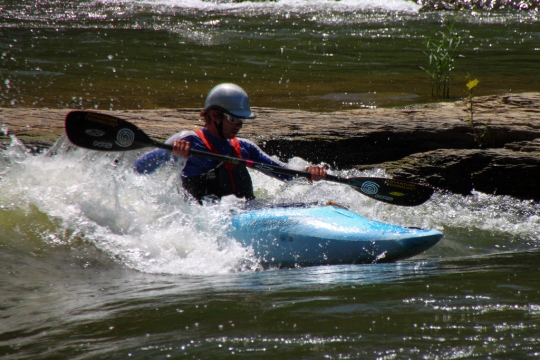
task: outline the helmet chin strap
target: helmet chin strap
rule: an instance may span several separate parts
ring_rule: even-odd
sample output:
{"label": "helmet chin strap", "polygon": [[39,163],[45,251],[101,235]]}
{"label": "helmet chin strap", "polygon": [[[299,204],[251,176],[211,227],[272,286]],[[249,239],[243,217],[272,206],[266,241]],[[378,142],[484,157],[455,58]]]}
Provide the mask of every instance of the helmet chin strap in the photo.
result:
{"label": "helmet chin strap", "polygon": [[[225,139],[223,132],[223,125],[224,117],[222,114],[221,119],[221,123],[219,123],[215,120],[214,115],[212,115],[209,113],[207,114],[208,118],[214,126],[216,129],[218,134],[221,139]],[[214,110],[209,110],[212,111]]]}
{"label": "helmet chin strap", "polygon": [[221,139],[225,139],[223,132],[223,122],[224,120],[222,119],[221,123],[214,122],[214,124],[218,131],[218,133]]}

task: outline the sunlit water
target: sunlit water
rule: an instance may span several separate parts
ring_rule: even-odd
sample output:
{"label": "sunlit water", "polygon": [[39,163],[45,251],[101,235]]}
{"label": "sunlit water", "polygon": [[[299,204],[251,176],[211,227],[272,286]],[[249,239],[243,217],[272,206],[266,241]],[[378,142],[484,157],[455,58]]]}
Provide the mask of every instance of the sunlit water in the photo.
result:
{"label": "sunlit water", "polygon": [[[391,359],[540,358],[540,281],[538,261],[540,234],[539,203],[477,193],[467,197],[437,193],[422,206],[406,208],[375,202],[346,186],[324,182],[312,185],[301,180],[286,184],[252,172],[258,200],[269,204],[335,201],[366,217],[392,223],[441,230],[445,237],[435,247],[415,258],[392,264],[326,266],[286,269],[264,269],[252,252],[225,235],[232,210],[245,205],[240,199],[227,198],[218,204],[194,205],[185,200],[174,166],[168,167],[151,176],[138,176],[130,169],[138,153],[106,154],[71,148],[61,139],[51,151],[33,157],[15,138],[0,156],[0,357],[8,359],[111,359],[227,358]],[[482,12],[418,13],[418,5],[407,1],[316,1],[287,0],[261,3],[216,1],[13,1],[0,3],[0,106],[105,109],[172,107],[200,107],[209,87],[224,80],[239,83],[249,91],[254,105],[321,111],[374,106],[406,105],[430,101],[429,80],[419,67],[425,65],[424,41],[441,29],[441,24],[453,20],[464,39],[451,91],[458,98],[467,72],[480,79],[479,94],[538,90],[539,19],[537,12]],[[338,174],[385,176],[383,169],[360,173],[345,169]],[[303,159],[283,159],[300,165]]]}
{"label": "sunlit water", "polygon": [[28,1],[16,0],[0,5],[0,106],[109,109],[200,107],[203,97],[213,85],[223,82],[239,83],[248,91],[254,105],[320,111],[379,106],[401,106],[432,101],[429,76],[420,68],[428,66],[425,41],[439,39],[438,32],[451,22],[463,41],[454,55],[464,55],[456,60],[450,87],[452,99],[464,97],[467,74],[480,80],[475,95],[539,90],[540,24],[538,10],[527,12],[486,12],[478,11],[419,13],[419,5],[407,0],[309,0],[283,0],[268,2],[248,2],[184,0],[144,1]]}

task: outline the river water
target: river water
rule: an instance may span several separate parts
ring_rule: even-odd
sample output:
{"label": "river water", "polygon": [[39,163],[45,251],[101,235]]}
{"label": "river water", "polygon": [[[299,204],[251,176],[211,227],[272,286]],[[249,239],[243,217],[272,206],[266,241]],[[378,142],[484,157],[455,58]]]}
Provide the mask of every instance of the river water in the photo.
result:
{"label": "river water", "polygon": [[272,2],[177,0],[72,1],[46,0],[35,1],[11,0],[0,3],[0,106],[115,109],[200,107],[204,96],[213,85],[223,82],[236,82],[248,91],[254,105],[320,111],[356,108],[364,106],[399,106],[432,101],[429,76],[420,68],[428,65],[425,43],[427,39],[440,39],[437,33],[450,23],[463,40],[455,54],[466,56],[456,60],[450,90],[453,99],[465,96],[467,73],[480,80],[476,95],[539,90],[540,26],[538,10],[529,12],[418,12],[420,6],[408,0],[281,0]]}
{"label": "river water", "polygon": [[[538,261],[540,237],[540,204],[478,193],[467,197],[438,193],[422,206],[405,208],[374,201],[343,185],[322,182],[312,185],[300,180],[285,184],[253,171],[256,196],[267,203],[320,202],[335,201],[371,218],[392,223],[441,230],[445,236],[434,248],[412,259],[391,264],[324,266],[287,269],[262,268],[251,252],[223,235],[232,209],[243,206],[239,199],[225,198],[220,204],[192,205],[182,197],[174,167],[166,167],[151,176],[137,176],[130,169],[139,152],[108,154],[70,148],[64,138],[44,154],[33,155],[13,136],[10,145],[0,152],[0,356],[7,359],[166,359],[170,358],[449,359],[480,358],[515,359],[540,357],[540,275]],[[268,3],[217,3],[196,1],[30,2],[17,0],[0,3],[1,106],[106,109],[169,107],[200,107],[204,95],[213,84],[232,80],[249,90],[254,105],[322,111],[373,106],[406,105],[429,101],[429,81],[419,68],[424,60],[423,40],[441,28],[441,22],[452,18],[466,39],[456,69],[454,96],[461,96],[460,79],[468,70],[480,79],[484,93],[537,90],[540,29],[537,13],[419,13],[416,4],[404,1],[280,1]],[[344,169],[338,175],[385,176],[383,168],[361,173]],[[283,160],[302,165],[305,160],[294,158]]]}

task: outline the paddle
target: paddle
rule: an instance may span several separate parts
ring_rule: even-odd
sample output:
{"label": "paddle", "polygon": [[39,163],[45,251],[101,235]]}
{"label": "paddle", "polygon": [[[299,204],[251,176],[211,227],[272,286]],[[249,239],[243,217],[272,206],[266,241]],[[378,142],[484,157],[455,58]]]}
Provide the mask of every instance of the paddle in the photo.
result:
{"label": "paddle", "polygon": [[[65,130],[70,141],[77,146],[95,150],[108,151],[126,151],[149,147],[155,147],[171,151],[173,146],[152,140],[140,128],[129,122],[114,116],[86,111],[72,111],[67,116],[65,122]],[[328,181],[349,185],[361,193],[373,199],[400,206],[417,206],[428,200],[433,195],[433,189],[428,186],[395,179],[368,177],[361,177],[345,178],[327,174],[326,179]],[[192,149],[190,155],[243,166],[259,170],[300,177],[311,178],[311,173],[304,171],[300,171],[217,154]]]}

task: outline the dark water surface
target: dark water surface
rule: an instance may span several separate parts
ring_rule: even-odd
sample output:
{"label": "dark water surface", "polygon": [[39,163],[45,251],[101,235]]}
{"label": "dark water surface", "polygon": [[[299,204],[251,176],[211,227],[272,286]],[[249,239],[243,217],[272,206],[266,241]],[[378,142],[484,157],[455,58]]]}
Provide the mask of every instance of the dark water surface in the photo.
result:
{"label": "dark water surface", "polygon": [[[356,359],[540,359],[540,274],[539,270],[540,204],[478,193],[468,197],[436,193],[430,201],[418,207],[406,208],[375,202],[346,186],[323,182],[313,185],[300,181],[284,184],[258,173],[252,173],[257,198],[270,203],[338,202],[367,217],[392,223],[441,230],[445,236],[439,244],[416,258],[398,263],[263,270],[251,252],[224,235],[231,209],[242,206],[241,200],[226,198],[219,204],[198,207],[186,202],[178,188],[176,169],[167,167],[152,176],[136,176],[130,168],[139,153],[105,154],[80,149],[68,151],[62,139],[51,153],[33,156],[13,136],[11,145],[0,152],[0,357],[7,359],[175,359],[183,358]],[[505,13],[485,12],[417,13],[418,6],[408,1],[311,1],[291,0],[266,3],[216,3],[193,0],[92,2],[30,1],[0,2],[0,107],[123,109],[165,107],[200,107],[208,88],[224,80],[239,83],[252,95],[253,105],[323,111],[371,106],[407,105],[429,101],[429,80],[419,67],[425,64],[423,42],[451,19],[464,37],[452,87],[453,96],[462,96],[467,70],[480,79],[479,93],[538,91],[539,77],[540,25],[537,12]],[[385,176],[381,169],[360,173],[344,170],[339,175]],[[0,131],[9,132],[0,117]],[[305,165],[303,159],[282,159]]]}
{"label": "dark water surface", "polygon": [[[137,359],[196,358],[410,358],[424,359],[489,358],[506,359],[537,358],[540,350],[538,324],[540,302],[537,251],[531,253],[507,254],[456,260],[406,262],[397,264],[325,267],[210,276],[152,275],[106,266],[98,270],[79,267],[57,258],[54,266],[45,267],[32,257],[25,268],[12,269],[8,285],[2,280],[3,326],[9,325],[9,330],[2,333],[2,354],[12,354],[12,358],[133,358]],[[17,284],[12,278],[28,276],[33,267],[34,282]],[[2,261],[7,259],[3,250]]]}
{"label": "dark water surface", "polygon": [[425,41],[444,29],[443,24],[455,23],[454,28],[464,40],[457,53],[466,56],[457,60],[450,94],[455,98],[464,97],[467,72],[481,81],[476,95],[540,90],[540,24],[538,12],[456,12],[418,13],[419,6],[406,0],[323,1],[286,0],[275,2],[212,3],[197,0],[143,1],[80,1],[68,3],[48,0],[35,2],[9,1],[2,5],[0,16],[0,106],[105,109],[200,107],[207,92],[215,83],[230,82],[241,84],[250,94],[254,105],[320,111],[357,108],[364,106],[399,106],[432,101],[429,77],[420,67],[426,67]]}

